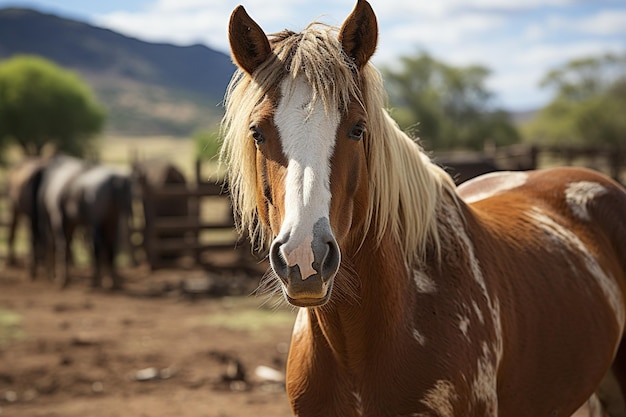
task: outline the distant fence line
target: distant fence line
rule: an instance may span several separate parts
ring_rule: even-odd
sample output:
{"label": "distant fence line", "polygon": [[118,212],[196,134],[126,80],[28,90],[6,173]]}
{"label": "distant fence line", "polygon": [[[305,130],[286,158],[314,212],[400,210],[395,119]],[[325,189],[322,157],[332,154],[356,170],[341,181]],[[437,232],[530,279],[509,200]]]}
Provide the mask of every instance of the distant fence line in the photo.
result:
{"label": "distant fence line", "polygon": [[581,166],[598,170],[610,176],[621,184],[626,186],[626,148],[615,146],[583,146],[561,145],[535,145],[518,144],[509,146],[486,149],[482,152],[444,152],[437,154],[435,160],[441,164],[451,168],[452,173],[456,175],[457,182],[461,182],[481,173],[498,170],[530,170],[543,167],[559,165],[568,166]]}
{"label": "distant fence line", "polygon": [[530,169],[534,169],[542,165],[541,159],[548,157],[558,160],[560,165],[573,166],[584,166],[602,171],[616,180],[624,183],[623,173],[626,168],[626,148],[622,148],[618,146],[612,146],[584,145],[579,146],[565,145],[514,145],[510,146],[497,148],[494,156],[496,161],[502,161],[506,164],[517,159],[526,159],[531,167]]}

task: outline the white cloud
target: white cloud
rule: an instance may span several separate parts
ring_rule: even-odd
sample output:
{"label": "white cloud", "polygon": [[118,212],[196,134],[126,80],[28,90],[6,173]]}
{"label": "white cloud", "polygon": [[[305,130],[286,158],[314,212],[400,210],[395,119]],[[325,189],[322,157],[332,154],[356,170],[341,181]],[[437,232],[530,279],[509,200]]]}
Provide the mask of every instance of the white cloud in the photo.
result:
{"label": "white cloud", "polygon": [[605,10],[595,15],[580,21],[580,30],[583,32],[596,35],[626,34],[626,10]]}
{"label": "white cloud", "polygon": [[189,13],[180,10],[161,9],[157,8],[140,13],[122,12],[109,13],[96,18],[96,24],[148,41],[159,42],[168,42],[182,45],[200,42],[205,43],[222,50],[227,50],[224,35],[227,29],[229,13],[224,9],[210,7],[203,10],[199,10]]}
{"label": "white cloud", "polygon": [[[455,0],[423,1],[389,0],[370,0],[379,20],[380,30],[380,42],[374,61],[377,65],[392,64],[399,56],[415,54],[419,49],[425,49],[438,58],[455,65],[481,64],[490,68],[493,75],[488,84],[500,95],[503,104],[516,106],[545,99],[545,92],[538,90],[538,81],[550,69],[571,59],[608,52],[624,53],[626,49],[626,37],[620,36],[626,32],[626,8],[608,0],[596,4],[612,4],[611,8],[594,7],[595,12],[582,16],[570,11],[581,3],[577,0]],[[117,12],[95,16],[95,22],[120,32],[146,40],[182,44],[202,42],[215,49],[228,52],[227,27],[230,13],[241,2],[252,17],[268,32],[274,32],[287,28],[300,31],[309,21],[318,19],[339,26],[355,6],[353,0],[158,0],[140,12]]]}
{"label": "white cloud", "polygon": [[626,10],[614,9],[601,10],[592,15],[583,17],[569,17],[558,15],[553,15],[545,17],[543,21],[530,25],[525,32],[526,38],[530,40],[540,40],[566,32],[570,34],[575,34],[593,36],[606,36],[626,34]]}

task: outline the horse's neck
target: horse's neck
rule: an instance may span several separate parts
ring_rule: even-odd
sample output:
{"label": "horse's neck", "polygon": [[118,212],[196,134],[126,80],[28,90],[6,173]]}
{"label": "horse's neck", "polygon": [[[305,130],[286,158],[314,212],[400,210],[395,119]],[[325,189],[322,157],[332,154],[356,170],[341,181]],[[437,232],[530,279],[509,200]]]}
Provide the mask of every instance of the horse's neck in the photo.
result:
{"label": "horse's neck", "polygon": [[326,338],[334,353],[349,362],[357,363],[365,359],[363,355],[394,354],[393,349],[400,346],[406,346],[406,341],[422,343],[421,336],[416,330],[415,318],[423,315],[423,302],[416,302],[417,297],[435,293],[438,286],[445,284],[439,280],[448,273],[446,265],[441,263],[441,259],[448,251],[457,252],[460,244],[452,231],[465,228],[462,218],[468,212],[451,200],[447,200],[436,208],[442,235],[438,243],[443,247],[437,248],[433,242],[427,245],[427,253],[413,265],[404,258],[400,243],[387,234],[381,243],[370,232],[364,242],[359,242],[358,249],[352,252],[348,250],[344,262],[350,265],[349,272],[336,276],[335,290],[340,297],[336,297],[330,305],[314,311],[312,319],[319,325],[319,336]]}
{"label": "horse's neck", "polygon": [[[410,308],[411,304],[409,298],[414,295],[410,289],[411,281],[406,263],[403,258],[401,249],[388,238],[374,250],[365,249],[375,247],[373,243],[366,241],[359,251],[347,260],[353,270],[344,275],[340,274],[336,280],[349,279],[359,281],[349,286],[351,291],[357,294],[346,295],[337,301],[333,301],[330,306],[315,310],[313,319],[319,324],[320,336],[323,335],[339,361],[350,367],[355,364],[364,363],[369,355],[391,354],[394,352],[382,352],[403,344],[393,342],[412,335],[408,331],[412,326],[407,324],[413,320]],[[337,282],[335,286],[340,287],[345,283]],[[337,292],[343,290],[337,287]]]}

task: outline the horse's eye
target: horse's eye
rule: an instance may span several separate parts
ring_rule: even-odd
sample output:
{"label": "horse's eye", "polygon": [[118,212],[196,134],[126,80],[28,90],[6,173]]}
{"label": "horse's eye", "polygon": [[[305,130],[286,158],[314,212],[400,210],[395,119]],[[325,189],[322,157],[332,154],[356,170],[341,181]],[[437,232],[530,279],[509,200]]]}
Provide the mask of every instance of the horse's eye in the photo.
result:
{"label": "horse's eye", "polygon": [[257,145],[259,145],[265,142],[265,138],[262,132],[256,127],[251,127],[252,137]]}
{"label": "horse's eye", "polygon": [[348,134],[348,136],[352,139],[356,141],[358,141],[362,139],[365,132],[365,127],[360,124],[356,124],[358,125],[353,126]]}

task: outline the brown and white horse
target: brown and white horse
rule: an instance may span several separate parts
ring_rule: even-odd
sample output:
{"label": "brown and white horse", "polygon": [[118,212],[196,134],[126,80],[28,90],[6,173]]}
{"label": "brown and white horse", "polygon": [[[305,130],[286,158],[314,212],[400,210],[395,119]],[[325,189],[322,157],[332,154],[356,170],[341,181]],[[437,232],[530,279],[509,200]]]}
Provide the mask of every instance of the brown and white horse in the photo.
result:
{"label": "brown and white horse", "polygon": [[360,0],[340,30],[315,22],[300,33],[285,31],[267,36],[240,5],[231,16],[229,32],[233,58],[239,67],[227,92],[223,157],[229,167],[229,184],[240,225],[268,246],[273,275],[288,302],[300,308],[294,328],[287,370],[287,390],[294,413],[299,416],[347,417],[368,416],[504,416],[508,417],[569,416],[591,396],[611,367],[620,383],[626,382],[626,346],[622,342],[625,317],[626,272],[626,194],[618,183],[591,171],[567,168],[530,172],[491,174],[456,189],[450,177],[433,163],[410,138],[400,131],[384,109],[386,98],[379,74],[369,62],[377,43],[377,20],[368,2]]}

